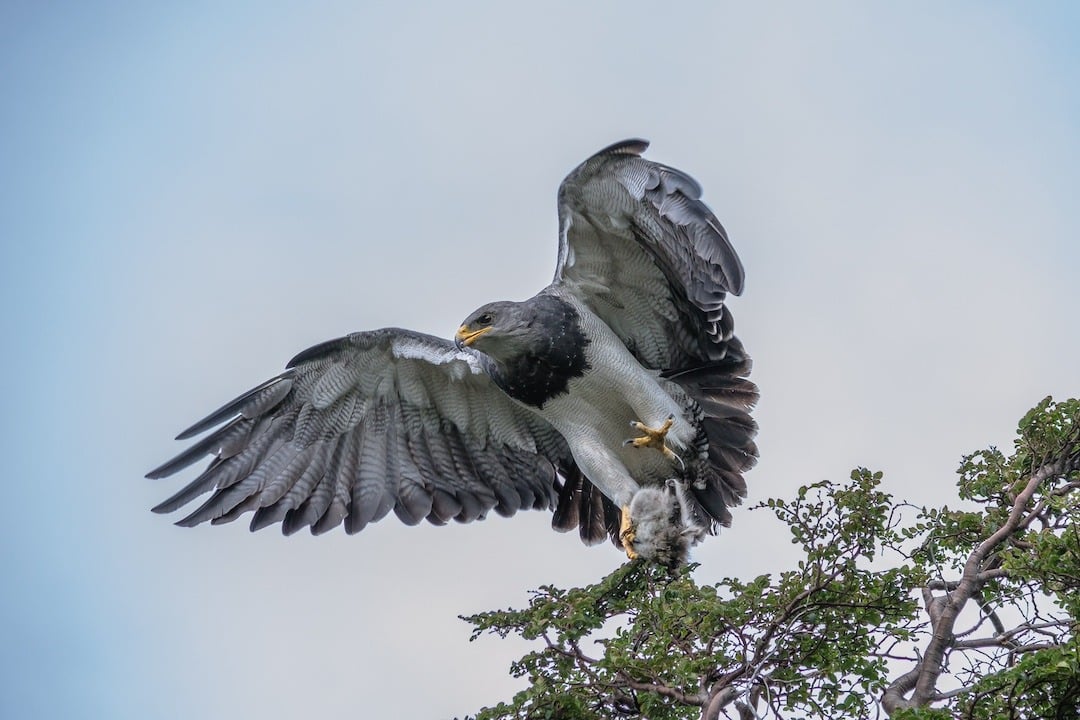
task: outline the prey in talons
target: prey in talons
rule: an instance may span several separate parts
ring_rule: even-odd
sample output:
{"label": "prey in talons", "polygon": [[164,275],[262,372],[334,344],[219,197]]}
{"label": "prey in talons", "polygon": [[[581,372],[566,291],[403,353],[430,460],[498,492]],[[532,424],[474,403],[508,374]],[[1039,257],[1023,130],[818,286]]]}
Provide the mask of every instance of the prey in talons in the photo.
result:
{"label": "prey in talons", "polygon": [[634,496],[629,506],[622,508],[620,535],[620,541],[628,557],[632,560],[640,557],[671,568],[679,567],[687,562],[690,548],[702,540],[708,531],[698,524],[692,514],[687,485],[683,480],[671,479],[662,487],[649,487],[640,489]]}

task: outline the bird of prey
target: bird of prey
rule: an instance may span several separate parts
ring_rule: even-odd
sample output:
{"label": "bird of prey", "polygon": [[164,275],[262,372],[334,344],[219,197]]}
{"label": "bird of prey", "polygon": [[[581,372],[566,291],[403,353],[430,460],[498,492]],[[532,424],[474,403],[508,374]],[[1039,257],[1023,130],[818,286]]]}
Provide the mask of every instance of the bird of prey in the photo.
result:
{"label": "bird of prey", "polygon": [[167,514],[210,491],[209,499],[176,524],[224,523],[252,510],[252,531],[277,523],[287,535],[307,526],[316,535],[342,524],[352,534],[393,511],[405,523],[473,522],[492,510],[506,517],[527,508],[554,510],[553,527],[563,532],[577,528],[584,543],[595,544],[608,536],[629,555],[671,565],[684,562],[689,546],[731,522],[730,508],[746,495],[743,473],[757,462],[756,425],[750,415],[759,393],[747,377],[751,366],[724,301],[743,289],[744,270],[719,221],[702,201],[699,184],[682,171],[642,158],[648,142],[636,139],[616,143],[588,158],[565,178],[558,191],[559,245],[554,281],[528,300],[491,302],[467,316],[452,341],[397,328],[358,332],[311,347],[292,358],[284,372],[236,398],[179,434],[180,441],[213,431],[147,475],[151,478],[167,477],[210,455],[210,465],[184,488],[152,510]]}

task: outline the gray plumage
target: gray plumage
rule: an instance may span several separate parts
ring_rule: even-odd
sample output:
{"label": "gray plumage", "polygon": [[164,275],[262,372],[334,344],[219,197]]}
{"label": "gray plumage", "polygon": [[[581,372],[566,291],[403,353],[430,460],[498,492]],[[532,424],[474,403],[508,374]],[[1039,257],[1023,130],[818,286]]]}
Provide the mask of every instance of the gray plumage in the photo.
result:
{"label": "gray plumage", "polygon": [[[215,456],[208,470],[153,510],[169,513],[206,491],[214,490],[212,497],[178,524],[190,526],[206,521],[232,520],[241,504],[254,511],[252,530],[283,520],[286,534],[310,525],[315,533],[331,529],[347,518],[346,530],[354,533],[393,510],[406,523],[475,520],[493,508],[507,516],[524,507],[548,508],[553,501],[555,476],[552,462],[569,456],[565,443],[550,427],[512,401],[492,384],[475,355],[457,351],[451,342],[418,333],[393,328],[355,334],[311,348],[293,359],[283,374],[230,403],[193,426],[197,430],[231,417],[230,422],[186,452],[148,473],[151,478],[169,476],[209,454]],[[288,388],[277,404],[266,408],[266,392],[279,387]]]}
{"label": "gray plumage", "polygon": [[[620,544],[620,508],[641,509],[637,546],[649,557],[668,563],[700,536],[730,522],[730,510],[746,493],[742,473],[756,462],[755,425],[749,414],[758,392],[747,379],[751,362],[737,338],[724,298],[743,289],[743,268],[718,220],[700,200],[700,186],[681,171],[640,158],[648,143],[631,139],[591,156],[565,179],[558,194],[560,240],[554,282],[528,301],[490,303],[468,316],[454,342],[395,328],[355,333],[297,354],[283,373],[239,397],[179,434],[178,440],[210,433],[147,477],[167,477],[210,455],[209,468],[153,510],[170,513],[208,492],[211,497],[177,524],[226,523],[251,510],[251,530],[279,523],[287,535],[307,526],[317,534],[341,525],[352,534],[393,511],[404,523],[470,521],[493,510],[507,517],[522,509],[553,509],[555,529],[574,530],[590,545],[608,536]],[[658,446],[626,446],[631,421],[656,429],[670,416],[670,430]]]}

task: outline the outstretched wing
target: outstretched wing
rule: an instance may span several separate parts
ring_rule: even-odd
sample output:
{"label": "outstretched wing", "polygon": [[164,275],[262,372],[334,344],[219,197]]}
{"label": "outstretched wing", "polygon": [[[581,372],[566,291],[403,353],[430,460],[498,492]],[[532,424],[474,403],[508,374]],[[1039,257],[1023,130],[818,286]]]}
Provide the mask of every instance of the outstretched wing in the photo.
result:
{"label": "outstretched wing", "polygon": [[451,519],[469,523],[492,509],[505,516],[527,508],[551,509],[559,487],[556,468],[573,468],[565,441],[548,423],[512,403],[488,378],[477,355],[457,350],[449,341],[395,328],[353,334],[314,347],[297,355],[282,373],[219,409],[177,436],[184,440],[217,428],[184,452],[147,474],[152,478],[168,477],[209,454],[213,459],[205,471],[175,495],[154,508],[154,512],[172,512],[208,491],[212,496],[177,524],[191,526],[206,521],[229,522],[250,509],[252,531],[280,521],[286,535],[308,526],[317,535],[345,522],[346,531],[353,534],[393,510],[402,521],[413,525],[425,519],[440,525]]}
{"label": "outstretched wing", "polygon": [[[724,303],[728,293],[739,294],[743,288],[744,270],[720,222],[701,200],[701,187],[682,171],[640,157],[649,145],[645,140],[626,140],[603,149],[569,173],[559,189],[560,246],[554,284],[576,295],[616,333],[640,362],[681,386],[702,410],[702,426],[708,441],[709,468],[691,489],[692,514],[706,520],[710,530],[730,522],[729,508],[747,494],[742,473],[755,464],[758,452],[754,442],[757,426],[749,414],[758,397],[757,387],[747,379],[752,362],[734,333],[734,322]],[[584,500],[588,482],[578,494],[568,483],[560,496],[559,509]]]}
{"label": "outstretched wing", "polygon": [[733,323],[723,304],[727,293],[740,294],[743,283],[743,268],[719,221],[700,199],[701,187],[684,172],[640,157],[649,144],[642,140],[629,140],[611,146],[590,157],[567,176],[559,190],[560,247],[555,281],[579,297],[612,328],[643,365],[654,369],[677,370],[724,358],[732,339]]}

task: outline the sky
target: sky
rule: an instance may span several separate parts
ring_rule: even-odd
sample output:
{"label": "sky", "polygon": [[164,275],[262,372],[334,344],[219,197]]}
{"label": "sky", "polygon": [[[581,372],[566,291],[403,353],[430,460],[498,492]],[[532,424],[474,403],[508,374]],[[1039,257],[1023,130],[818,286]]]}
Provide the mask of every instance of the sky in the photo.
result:
{"label": "sky", "polygon": [[[563,176],[590,153],[627,136],[651,139],[649,156],[697,177],[747,267],[746,291],[730,303],[739,335],[755,359],[761,463],[748,476],[751,503],[865,466],[885,471],[887,490],[920,504],[955,503],[954,472],[961,454],[992,444],[1009,447],[1017,419],[1044,396],[1080,397],[1080,256],[1076,208],[1080,169],[1080,12],[1070,3],[537,3],[528,8],[506,3],[43,3],[12,0],[0,6],[0,364],[7,396],[0,416],[4,522],[0,524],[0,716],[14,718],[290,718],[299,716],[454,717],[507,698],[521,685],[506,670],[528,646],[487,637],[471,644],[459,614],[523,604],[531,587],[595,582],[625,559],[607,544],[587,549],[536,512],[469,525],[403,527],[391,517],[356,536],[249,534],[245,523],[183,530],[147,510],[183,483],[142,476],[182,447],[170,438],[223,401],[275,374],[299,349],[352,331],[397,325],[448,337],[470,311],[491,299],[526,299],[551,280],[556,251],[555,191]],[[764,512],[741,509],[731,529],[695,549],[699,581],[785,570],[792,560],[789,538]]]}

